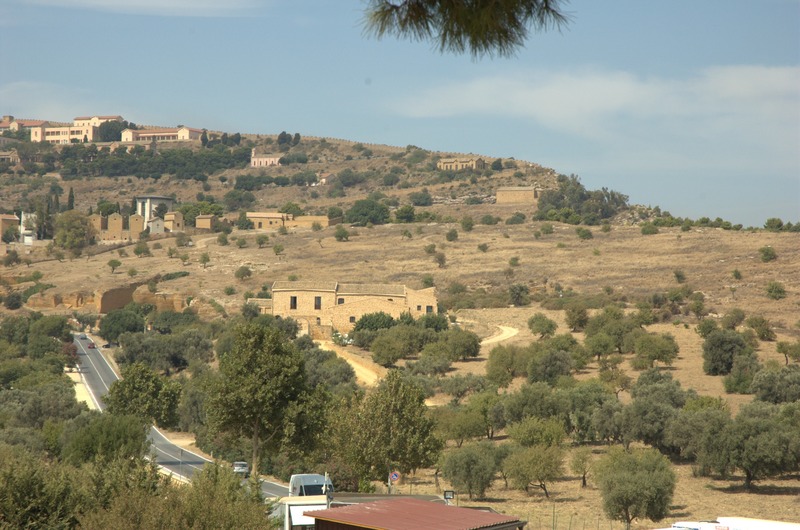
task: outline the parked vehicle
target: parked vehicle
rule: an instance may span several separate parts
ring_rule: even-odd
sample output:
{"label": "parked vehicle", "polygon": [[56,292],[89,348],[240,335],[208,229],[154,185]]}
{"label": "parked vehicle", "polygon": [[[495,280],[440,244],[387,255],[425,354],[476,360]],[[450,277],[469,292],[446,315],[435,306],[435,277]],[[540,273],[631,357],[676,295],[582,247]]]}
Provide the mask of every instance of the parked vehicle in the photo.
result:
{"label": "parked vehicle", "polygon": [[289,486],[289,496],[298,496],[325,495],[334,491],[334,487],[331,479],[319,474],[298,474],[291,476]]}
{"label": "parked vehicle", "polygon": [[85,333],[81,333],[78,338],[80,339],[78,340],[87,340],[87,335]]}
{"label": "parked vehicle", "polygon": [[237,461],[233,463],[233,472],[236,474],[241,475],[245,478],[249,478],[250,474],[250,469],[248,463],[243,461]]}
{"label": "parked vehicle", "polygon": [[87,344],[87,348],[91,349],[95,349],[96,347],[95,343],[94,342],[90,342]]}

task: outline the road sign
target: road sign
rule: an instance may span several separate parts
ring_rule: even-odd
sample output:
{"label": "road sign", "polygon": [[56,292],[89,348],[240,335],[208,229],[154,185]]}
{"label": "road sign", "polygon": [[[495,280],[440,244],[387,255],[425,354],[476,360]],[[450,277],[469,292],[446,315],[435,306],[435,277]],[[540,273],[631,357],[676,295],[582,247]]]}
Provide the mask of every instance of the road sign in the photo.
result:
{"label": "road sign", "polygon": [[394,482],[398,481],[400,477],[400,475],[399,473],[395,471],[396,472],[392,472],[390,476],[391,481]]}

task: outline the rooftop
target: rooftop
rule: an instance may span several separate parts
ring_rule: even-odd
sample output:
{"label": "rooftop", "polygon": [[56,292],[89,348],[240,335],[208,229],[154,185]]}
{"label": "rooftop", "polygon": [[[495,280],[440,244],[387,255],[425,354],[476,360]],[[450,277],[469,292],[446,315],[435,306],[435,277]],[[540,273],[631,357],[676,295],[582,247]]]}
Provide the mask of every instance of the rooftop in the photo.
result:
{"label": "rooftop", "polygon": [[387,500],[315,511],[304,512],[306,516],[321,520],[376,530],[450,530],[511,529],[522,528],[526,524],[517,517],[480,511],[453,506],[448,506],[422,500],[406,499]]}

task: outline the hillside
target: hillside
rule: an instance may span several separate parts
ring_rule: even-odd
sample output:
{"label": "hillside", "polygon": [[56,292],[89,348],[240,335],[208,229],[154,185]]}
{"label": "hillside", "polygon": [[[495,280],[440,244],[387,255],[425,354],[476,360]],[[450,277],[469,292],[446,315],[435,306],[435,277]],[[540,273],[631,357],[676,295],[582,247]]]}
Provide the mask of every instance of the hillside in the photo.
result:
{"label": "hillside", "polygon": [[[468,196],[491,196],[499,185],[555,186],[555,172],[524,162],[491,174],[458,176],[444,183],[430,165],[436,155],[416,149],[352,144],[343,141],[303,139],[310,162],[287,167],[227,170],[202,181],[164,177],[157,179],[95,177],[64,181],[18,176],[0,189],[4,202],[47,192],[50,184],[74,188],[77,209],[87,210],[101,199],[126,204],[138,193],[173,194],[181,201],[196,201],[200,192],[221,199],[240,175],[288,176],[304,171],[339,174],[346,170],[371,175],[362,182],[345,188],[343,197],[331,186],[266,186],[253,192],[257,201],[252,209],[273,209],[292,201],[309,213],[325,213],[330,205],[344,208],[376,191],[404,206],[409,194],[426,187],[436,199],[433,205],[416,207],[416,211],[438,221],[351,228],[349,241],[336,241],[334,226],[321,230],[293,229],[284,234],[268,230],[269,243],[258,249],[255,230],[233,230],[228,246],[219,245],[216,233],[193,234],[193,246],[180,248],[187,262],[167,256],[176,241],[170,237],[149,242],[153,256],[137,258],[129,245],[123,258],[116,249],[62,262],[49,258],[40,246],[28,256],[32,263],[0,269],[2,278],[30,277],[35,270],[51,288],[30,302],[45,313],[81,310],[80,299],[94,292],[137,283],[143,295],[198,309],[204,318],[221,319],[240,312],[246,292],[256,293],[276,280],[306,280],[405,284],[416,289],[432,281],[440,298],[460,324],[485,339],[497,334],[500,325],[518,332],[498,343],[526,345],[536,339],[527,328],[528,317],[541,311],[558,323],[558,333],[567,333],[564,311],[553,308],[564,298],[616,303],[632,311],[639,302],[683,286],[703,294],[707,318],[716,320],[736,307],[769,320],[777,340],[758,342],[758,360],[783,363],[784,357],[775,350],[778,341],[800,341],[800,232],[732,231],[709,227],[661,228],[657,234],[643,236],[635,210],[617,217],[607,231],[591,225],[591,239],[579,238],[573,225],[554,222],[552,234],[544,230],[546,223],[530,220],[536,205],[465,204]],[[760,482],[755,492],[743,492],[739,475],[726,479],[694,477],[691,464],[677,463],[678,485],[668,520],[705,519],[724,514],[798,520],[800,477],[795,473]],[[475,503],[524,516],[534,528],[550,523],[551,512],[558,514],[560,527],[568,520],[591,526],[605,520],[597,487],[579,488],[577,478],[568,472],[552,486],[552,499],[505,490],[499,478],[488,492],[489,501]],[[672,334],[680,348],[677,361],[665,369],[684,387],[703,395],[723,397],[734,413],[753,396],[725,393],[721,377],[702,374],[702,338],[695,332],[699,319],[684,305],[680,313],[665,315],[647,330]],[[477,360],[456,363],[451,374],[485,373],[487,356],[496,343],[485,344]],[[509,307],[508,288],[514,284],[526,285],[534,301],[526,307]],[[144,284],[153,276],[178,271],[190,273],[186,276],[158,284],[157,291],[149,294]],[[434,491],[432,470],[422,470],[414,480],[414,491]],[[766,295],[766,285],[774,280],[786,286],[786,297],[775,301]],[[764,263],[758,249],[769,246],[774,249],[778,259]],[[253,271],[252,277],[241,282],[233,275],[243,264]],[[442,268],[425,248],[432,245],[447,258]],[[597,376],[596,362],[577,374],[578,380]],[[350,348],[362,366],[370,366],[369,354]],[[400,180],[388,186],[382,179],[397,167]],[[477,222],[466,232],[458,221],[468,215]],[[526,215],[522,224],[504,224],[518,211]],[[123,263],[114,274],[107,264],[114,257]],[[634,378],[638,375],[627,358],[622,368]],[[493,226],[479,222],[488,215],[501,218]],[[429,402],[444,405],[449,397],[437,394]],[[210,255],[207,267],[199,262],[203,253]],[[596,456],[606,451],[604,446],[592,446]],[[623,403],[631,400],[625,391],[620,393]],[[638,528],[652,527],[652,523],[640,522]],[[456,229],[457,239],[446,236]],[[244,249],[235,243],[245,239]]]}

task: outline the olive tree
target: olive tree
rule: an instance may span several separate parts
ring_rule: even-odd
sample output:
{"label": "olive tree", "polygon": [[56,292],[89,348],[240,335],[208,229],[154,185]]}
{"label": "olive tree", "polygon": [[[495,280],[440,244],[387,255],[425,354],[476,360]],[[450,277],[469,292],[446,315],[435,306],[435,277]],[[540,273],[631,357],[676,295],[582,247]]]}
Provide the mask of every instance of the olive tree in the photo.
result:
{"label": "olive tree", "polygon": [[442,474],[458,491],[466,491],[470,500],[484,498],[485,492],[491,484],[497,470],[494,446],[490,443],[484,442],[477,444],[471,444],[450,452],[445,458],[442,467]]}
{"label": "olive tree", "polygon": [[623,521],[629,529],[633,520],[645,518],[655,521],[661,520],[668,514],[676,483],[676,476],[668,459],[653,449],[640,449],[629,452],[620,447],[611,447],[606,456],[599,460],[595,467],[595,475],[603,500],[603,506],[606,513],[611,519]]}

